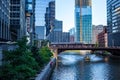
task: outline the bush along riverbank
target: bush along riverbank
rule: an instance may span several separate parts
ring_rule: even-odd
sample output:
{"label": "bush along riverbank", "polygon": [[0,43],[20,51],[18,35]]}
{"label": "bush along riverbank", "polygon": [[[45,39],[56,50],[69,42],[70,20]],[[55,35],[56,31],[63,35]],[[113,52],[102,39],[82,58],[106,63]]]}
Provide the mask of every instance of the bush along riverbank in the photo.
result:
{"label": "bush along riverbank", "polygon": [[18,45],[18,46],[15,50],[9,51],[4,51],[3,54],[4,52],[3,56],[4,54],[3,59],[3,63],[0,69],[0,80],[9,80],[7,79],[12,80],[30,80],[30,78],[35,77],[35,76],[37,73],[38,72],[41,70],[44,65],[48,63],[52,55],[52,54],[48,47],[46,46],[44,46],[40,49],[38,49],[38,48],[34,46],[35,47],[31,47],[27,45],[27,40],[25,36],[22,40],[18,41],[16,45]]}

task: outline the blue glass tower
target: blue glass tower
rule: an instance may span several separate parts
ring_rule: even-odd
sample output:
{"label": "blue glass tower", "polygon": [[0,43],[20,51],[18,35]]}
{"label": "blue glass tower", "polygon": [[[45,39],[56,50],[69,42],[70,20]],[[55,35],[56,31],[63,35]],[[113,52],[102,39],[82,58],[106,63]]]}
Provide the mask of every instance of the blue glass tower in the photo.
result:
{"label": "blue glass tower", "polygon": [[92,39],[92,13],[91,0],[75,0],[75,27],[76,25],[75,30],[75,41],[78,42],[89,44],[91,43]]}

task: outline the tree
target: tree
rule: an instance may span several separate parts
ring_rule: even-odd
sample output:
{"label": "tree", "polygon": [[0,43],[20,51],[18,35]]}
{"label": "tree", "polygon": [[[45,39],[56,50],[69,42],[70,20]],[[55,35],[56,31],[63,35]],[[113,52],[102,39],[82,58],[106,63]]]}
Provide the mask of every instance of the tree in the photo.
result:
{"label": "tree", "polygon": [[4,64],[2,66],[2,72],[0,76],[2,77],[2,80],[9,80],[7,79],[12,80],[29,80],[29,78],[34,76],[35,75],[37,70],[38,70],[38,64],[32,56],[32,54],[30,50],[28,45],[27,44],[27,40],[25,36],[24,39],[23,37],[21,41],[20,39],[17,43],[18,47],[14,50],[12,51],[4,51],[4,59],[3,57]]}
{"label": "tree", "polygon": [[52,57],[52,52],[50,51],[48,47],[43,47],[40,49],[40,53],[42,58],[42,62],[47,63],[50,59],[51,55]]}
{"label": "tree", "polygon": [[49,44],[47,43],[51,43],[47,40],[42,40],[41,43],[42,48],[43,46],[47,46]]}

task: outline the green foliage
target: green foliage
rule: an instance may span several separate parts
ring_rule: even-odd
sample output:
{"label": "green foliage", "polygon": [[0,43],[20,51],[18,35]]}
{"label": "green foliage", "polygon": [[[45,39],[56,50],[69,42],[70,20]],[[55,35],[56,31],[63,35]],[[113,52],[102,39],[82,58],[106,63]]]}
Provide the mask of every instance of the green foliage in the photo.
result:
{"label": "green foliage", "polygon": [[42,48],[44,45],[44,47],[48,45],[49,41],[47,40],[42,40],[41,43]]}
{"label": "green foliage", "polygon": [[95,45],[96,48],[99,47],[99,43],[97,41]]}
{"label": "green foliage", "polygon": [[53,55],[52,54],[48,47],[43,47],[40,49],[41,59],[42,57],[42,62],[46,63],[51,59],[49,58]]}
{"label": "green foliage", "polygon": [[44,66],[50,59],[52,55],[52,54],[48,47],[44,46],[40,49],[36,48],[38,47],[33,46],[31,50],[33,54],[33,56],[38,63],[40,67]]}
{"label": "green foliage", "polygon": [[34,45],[31,49],[32,55],[35,59],[39,65],[39,68],[42,66],[40,65],[44,63],[41,61],[42,57],[41,59],[41,54],[39,53],[39,49],[35,46]]}
{"label": "green foliage", "polygon": [[32,56],[32,54],[29,48],[26,44],[27,44],[27,39],[25,38],[21,39],[23,40],[18,41],[18,48],[12,51],[4,51],[4,56],[3,61],[4,63],[2,67],[2,72],[0,76],[2,76],[2,79],[5,80],[9,80],[7,79],[12,80],[26,80],[35,75],[36,73],[37,68],[38,70],[38,64]]}
{"label": "green foliage", "polygon": [[28,80],[31,78],[29,77],[34,77],[38,70],[47,63],[48,63],[48,60],[49,62],[51,55],[52,57],[52,54],[48,47],[44,46],[48,43],[45,42],[43,47],[40,49],[38,49],[38,48],[34,46],[31,49],[27,44],[27,40],[25,36],[23,39],[18,41],[17,43],[18,47],[14,50],[10,51],[4,51],[3,64],[0,69],[1,73],[0,71],[0,80],[1,80],[2,77],[2,80]]}

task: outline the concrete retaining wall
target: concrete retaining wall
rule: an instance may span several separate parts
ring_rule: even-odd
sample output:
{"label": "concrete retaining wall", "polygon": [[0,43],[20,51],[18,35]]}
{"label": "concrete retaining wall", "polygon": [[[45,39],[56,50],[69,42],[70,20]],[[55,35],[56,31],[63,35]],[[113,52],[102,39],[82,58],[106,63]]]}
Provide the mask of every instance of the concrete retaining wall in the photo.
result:
{"label": "concrete retaining wall", "polygon": [[[56,60],[57,59],[53,58],[42,71],[40,74],[39,73],[35,79],[36,80],[49,80],[50,77],[53,70],[54,70],[56,62]],[[50,65],[51,61],[53,63],[52,66]]]}

